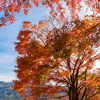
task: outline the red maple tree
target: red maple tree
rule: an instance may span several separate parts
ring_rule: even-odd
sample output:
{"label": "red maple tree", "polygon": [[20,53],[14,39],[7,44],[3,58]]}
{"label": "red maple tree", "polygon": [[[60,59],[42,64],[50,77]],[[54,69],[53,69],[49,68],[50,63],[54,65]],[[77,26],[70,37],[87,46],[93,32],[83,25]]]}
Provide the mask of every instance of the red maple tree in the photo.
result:
{"label": "red maple tree", "polygon": [[[15,71],[17,75],[18,80],[14,80],[15,85],[14,86],[14,90],[17,90],[21,95],[26,97],[26,99],[24,100],[27,100],[44,96],[43,94],[45,94],[49,99],[49,97],[54,98],[60,98],[65,99],[69,98],[69,100],[93,100],[95,97],[95,100],[99,100],[100,98],[100,69],[98,69],[93,72],[91,72],[91,68],[93,70],[95,61],[100,59],[100,54],[96,51],[97,49],[100,45],[100,22],[99,17],[92,17],[88,16],[84,20],[76,19],[73,21],[69,23],[68,21],[64,20],[62,21],[57,18],[54,19],[50,18],[46,20],[40,21],[37,25],[27,21],[24,21],[22,31],[21,29],[17,38],[20,41],[15,43],[16,47],[15,46],[16,51],[22,56],[18,56],[16,61],[17,65]],[[66,92],[62,95],[58,94],[63,92],[62,91]],[[26,92],[30,90],[30,93]]]}

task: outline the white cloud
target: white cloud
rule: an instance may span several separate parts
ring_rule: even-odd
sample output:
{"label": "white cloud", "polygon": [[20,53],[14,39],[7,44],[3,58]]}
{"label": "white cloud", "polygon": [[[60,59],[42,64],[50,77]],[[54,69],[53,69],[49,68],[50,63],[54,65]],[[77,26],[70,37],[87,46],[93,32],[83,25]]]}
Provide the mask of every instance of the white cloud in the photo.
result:
{"label": "white cloud", "polygon": [[100,68],[100,61],[96,61],[94,69],[99,68]]}
{"label": "white cloud", "polygon": [[15,76],[4,75],[0,75],[0,81],[8,82],[12,82],[12,80],[16,79]]}

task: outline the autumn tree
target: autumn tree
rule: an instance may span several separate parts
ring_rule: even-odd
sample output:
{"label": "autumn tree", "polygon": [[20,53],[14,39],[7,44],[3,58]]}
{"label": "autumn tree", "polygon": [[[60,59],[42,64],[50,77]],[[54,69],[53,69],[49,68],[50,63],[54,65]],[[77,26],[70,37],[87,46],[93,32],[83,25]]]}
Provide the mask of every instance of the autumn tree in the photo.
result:
{"label": "autumn tree", "polygon": [[[100,69],[98,69],[92,72],[91,70],[95,68],[95,61],[100,59],[100,52],[97,52],[98,48],[100,45],[100,18],[98,17],[92,17],[88,16],[83,20],[77,19],[73,20],[75,21],[69,22],[66,20],[61,21],[59,18],[54,19],[52,17],[48,19],[39,22],[38,25],[32,23],[27,21],[24,21],[22,31],[21,29],[17,38],[18,42],[15,43],[16,47],[15,46],[16,51],[22,56],[18,56],[16,61],[17,65],[15,71],[17,75],[18,80],[14,80],[15,85],[14,86],[14,90],[17,90],[21,95],[26,97],[29,100],[33,100],[34,96],[35,98],[43,96],[44,93],[48,98],[51,97],[60,98],[64,99],[69,98],[69,100],[93,100],[95,97],[95,100],[99,100],[100,98]],[[61,92],[63,91],[66,93],[60,96],[59,92]],[[30,92],[26,92],[29,91],[30,89]]]}
{"label": "autumn tree", "polygon": [[[51,9],[51,11],[50,12],[53,17],[54,17],[59,13],[61,15],[61,19],[63,18],[65,13],[65,9],[68,8],[70,11],[72,18],[73,19],[77,17],[79,12],[80,12],[82,7],[83,7],[82,5],[83,1],[87,6],[88,9],[88,7],[92,9],[91,10],[96,12],[99,13],[100,13],[100,0],[0,0],[0,11],[2,14],[2,16],[0,18],[0,27],[7,24],[7,22],[10,22],[12,24],[15,20],[15,13],[20,13],[23,9],[23,12],[27,15],[29,11],[29,8],[33,8],[34,10],[33,4],[38,7],[39,5],[39,3],[47,8],[50,7]],[[63,4],[66,4],[66,7],[63,6]]]}

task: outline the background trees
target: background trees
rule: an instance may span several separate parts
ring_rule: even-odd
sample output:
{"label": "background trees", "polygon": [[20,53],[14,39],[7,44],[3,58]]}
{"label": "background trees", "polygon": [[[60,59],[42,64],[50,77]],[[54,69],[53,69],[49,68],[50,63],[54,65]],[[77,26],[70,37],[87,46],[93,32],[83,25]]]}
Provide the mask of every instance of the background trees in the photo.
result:
{"label": "background trees", "polygon": [[[100,45],[100,22],[99,17],[92,17],[88,16],[82,20],[78,19],[78,18],[73,21],[69,22],[68,21],[63,19],[62,21],[58,18],[54,19],[50,18],[39,22],[38,25],[32,23],[27,21],[24,21],[22,31],[21,29],[17,38],[20,41],[15,43],[16,47],[15,46],[16,51],[22,56],[17,57],[17,62],[16,60],[17,65],[15,71],[17,75],[18,80],[15,80],[14,83],[15,83],[14,87],[15,91],[17,89],[20,94],[24,95],[27,99],[36,97],[40,97],[44,92],[48,97],[55,94],[56,98],[60,98],[69,97],[69,100],[93,100],[94,97],[97,100],[99,100],[100,86],[100,78],[99,80],[100,74],[99,75],[100,69],[95,70],[94,73],[90,70],[94,68],[94,64],[97,59],[98,61],[100,57],[100,53],[97,52],[97,50]],[[65,91],[66,94],[62,95],[62,96],[58,94],[58,92]],[[26,93],[30,88],[30,94]],[[54,26],[57,25],[58,27]]]}

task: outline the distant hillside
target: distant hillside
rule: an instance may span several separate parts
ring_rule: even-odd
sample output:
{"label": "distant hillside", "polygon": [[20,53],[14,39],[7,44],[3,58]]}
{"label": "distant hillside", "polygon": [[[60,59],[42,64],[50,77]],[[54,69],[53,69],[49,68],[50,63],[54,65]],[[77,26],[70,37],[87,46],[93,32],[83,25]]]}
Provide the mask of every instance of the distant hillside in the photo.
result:
{"label": "distant hillside", "polygon": [[[14,83],[12,82],[6,82],[0,81],[0,100],[6,100],[4,99],[9,100],[21,100],[21,98],[17,91],[13,91],[13,87]],[[65,94],[66,94],[65,91],[61,91],[63,92],[58,92],[58,94],[62,94],[60,95]],[[38,98],[38,100],[39,100],[39,99]],[[50,98],[50,100],[51,100],[51,99]]]}
{"label": "distant hillside", "polygon": [[20,100],[20,97],[18,93],[16,92],[18,91],[13,91],[13,87],[11,86],[13,86],[13,82],[6,82],[0,81],[0,100],[6,99],[10,100],[17,99],[15,100]]}

